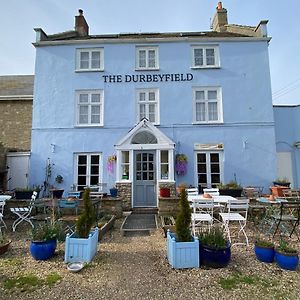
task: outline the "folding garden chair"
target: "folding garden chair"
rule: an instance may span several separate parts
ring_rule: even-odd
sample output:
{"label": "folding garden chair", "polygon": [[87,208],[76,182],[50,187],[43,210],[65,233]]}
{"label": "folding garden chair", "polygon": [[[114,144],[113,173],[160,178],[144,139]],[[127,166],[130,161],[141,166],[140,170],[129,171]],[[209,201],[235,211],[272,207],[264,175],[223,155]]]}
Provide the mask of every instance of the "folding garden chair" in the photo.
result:
{"label": "folding garden chair", "polygon": [[[74,200],[60,199],[58,202],[58,207],[59,221],[62,222],[66,223],[66,225],[64,229],[65,233],[73,233],[75,229],[75,225],[77,220],[78,220],[78,214],[77,216],[79,203],[80,200]],[[67,209],[70,210],[70,209],[74,211],[76,213],[74,214],[63,215],[63,211]]]}
{"label": "folding garden chair", "polygon": [[229,199],[228,201],[227,208],[227,212],[222,212],[219,214],[222,220],[225,232],[227,233],[229,241],[231,242],[230,224],[236,224],[236,222],[239,226],[238,237],[242,232],[246,240],[246,244],[248,247],[249,243],[248,238],[246,234],[245,229],[247,221],[247,217],[249,205],[249,199]]}
{"label": "folding garden chair", "polygon": [[15,231],[17,226],[23,221],[29,222],[28,223],[34,228],[34,226],[31,220],[32,219],[31,214],[32,210],[34,206],[37,195],[37,193],[35,190],[33,193],[29,204],[28,207],[24,207],[10,208],[10,211],[14,214],[16,214],[18,218],[14,221],[12,227],[13,231]]}
{"label": "folding garden chair", "polygon": [[280,206],[280,210],[278,214],[274,214],[271,216],[273,221],[272,227],[276,226],[273,236],[274,237],[278,231],[279,230],[282,232],[289,234],[290,238],[294,232],[297,236],[297,237],[299,241],[299,237],[296,231],[295,231],[297,226],[299,225],[300,217],[300,201],[298,200],[299,201],[287,202],[281,202]]}
{"label": "folding garden chair", "polygon": [[192,229],[194,236],[196,232],[196,228],[199,227],[203,226],[203,223],[207,223],[205,224],[208,225],[209,230],[213,223],[213,215],[214,203],[212,199],[206,199],[200,198],[202,199],[195,199],[193,202],[192,224]]}

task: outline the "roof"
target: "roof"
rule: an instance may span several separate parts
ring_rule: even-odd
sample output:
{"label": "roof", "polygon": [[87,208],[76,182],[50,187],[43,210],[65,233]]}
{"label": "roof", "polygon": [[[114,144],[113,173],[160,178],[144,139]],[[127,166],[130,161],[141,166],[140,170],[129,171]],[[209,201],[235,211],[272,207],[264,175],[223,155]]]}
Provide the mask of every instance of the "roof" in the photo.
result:
{"label": "roof", "polygon": [[21,98],[25,100],[28,99],[32,99],[33,95],[34,77],[34,75],[11,75],[9,76],[0,76],[0,99],[9,99],[16,98],[21,99]]}

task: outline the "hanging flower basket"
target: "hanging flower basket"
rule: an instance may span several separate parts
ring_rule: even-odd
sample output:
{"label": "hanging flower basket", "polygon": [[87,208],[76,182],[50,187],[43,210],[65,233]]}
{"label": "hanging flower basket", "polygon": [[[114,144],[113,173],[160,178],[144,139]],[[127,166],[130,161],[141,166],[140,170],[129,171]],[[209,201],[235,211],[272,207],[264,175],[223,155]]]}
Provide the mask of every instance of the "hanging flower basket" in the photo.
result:
{"label": "hanging flower basket", "polygon": [[117,158],[117,156],[115,155],[112,155],[108,156],[107,166],[107,170],[110,175],[112,175],[114,172],[114,166],[116,162]]}
{"label": "hanging flower basket", "polygon": [[184,154],[177,154],[176,157],[176,161],[175,168],[177,175],[185,175],[187,172],[187,166],[188,160],[186,155]]}

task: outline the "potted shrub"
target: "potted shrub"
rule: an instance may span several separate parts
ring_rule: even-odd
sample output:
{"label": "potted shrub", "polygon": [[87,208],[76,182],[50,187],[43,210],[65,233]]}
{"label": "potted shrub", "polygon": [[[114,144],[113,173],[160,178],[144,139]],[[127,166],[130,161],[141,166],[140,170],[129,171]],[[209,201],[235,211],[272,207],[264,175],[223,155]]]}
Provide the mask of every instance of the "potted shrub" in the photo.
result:
{"label": "potted shrub", "polygon": [[221,268],[225,267],[229,264],[231,257],[231,245],[229,241],[225,237],[224,233],[222,229],[218,227],[214,227],[210,230],[205,231],[198,234],[201,260],[201,264],[207,267],[214,268]]}
{"label": "potted shrub", "polygon": [[32,256],[35,260],[46,260],[50,258],[54,255],[57,244],[57,239],[61,231],[60,224],[56,222],[50,222],[46,223],[40,224],[32,229],[32,238],[30,246],[30,252]]}
{"label": "potted shrub", "polygon": [[97,247],[99,231],[97,227],[93,229],[91,228],[95,225],[96,217],[95,211],[90,199],[90,189],[86,189],[83,196],[84,208],[76,224],[76,231],[70,235],[71,234],[67,234],[65,244],[65,262],[90,262],[95,255],[97,251]]}
{"label": "potted shrub", "polygon": [[274,243],[270,241],[263,239],[256,239],[254,247],[255,254],[257,259],[262,262],[268,263],[272,263],[274,260],[275,252],[274,247]]}
{"label": "potted shrub", "polygon": [[176,234],[168,231],[167,236],[167,256],[168,260],[172,267],[177,269],[186,268],[197,268],[200,266],[199,251],[199,241],[197,237],[193,237],[190,230],[191,218],[191,209],[188,202],[186,192],[182,189],[179,196],[179,200],[180,210],[176,219],[175,224]]}
{"label": "potted shrub", "polygon": [[228,195],[234,197],[241,197],[242,190],[243,190],[241,186],[234,180],[233,180],[225,184],[220,183],[218,186],[220,195]]}
{"label": "potted shrub", "polygon": [[284,177],[285,178],[277,178],[274,182],[273,180],[273,185],[276,186],[282,186],[290,188],[288,187],[290,187],[290,183],[288,179],[289,178]]}
{"label": "potted shrub", "polygon": [[0,255],[6,253],[8,249],[11,242],[11,240],[7,239],[4,234],[3,234],[1,230],[0,231]]}
{"label": "potted shrub", "polygon": [[298,266],[299,262],[298,252],[295,248],[290,247],[286,241],[281,239],[280,242],[279,246],[275,248],[275,260],[278,266],[286,270],[296,270]]}
{"label": "potted shrub", "polygon": [[118,190],[114,185],[111,189],[110,187],[110,193],[111,197],[115,197],[114,198],[118,196]]}

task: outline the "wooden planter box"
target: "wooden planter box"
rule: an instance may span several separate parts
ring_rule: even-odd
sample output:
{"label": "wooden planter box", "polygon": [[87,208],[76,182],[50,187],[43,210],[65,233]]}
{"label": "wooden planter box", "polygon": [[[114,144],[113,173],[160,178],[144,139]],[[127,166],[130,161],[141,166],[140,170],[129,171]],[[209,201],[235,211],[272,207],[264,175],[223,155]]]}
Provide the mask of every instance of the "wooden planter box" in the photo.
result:
{"label": "wooden planter box", "polygon": [[196,237],[193,242],[176,242],[175,235],[168,230],[167,237],[167,255],[168,261],[172,267],[176,269],[191,268],[199,268],[200,266],[199,245],[199,241]]}
{"label": "wooden planter box", "polygon": [[116,217],[115,215],[111,215],[113,216],[99,229],[99,235],[98,240],[100,241],[103,237],[109,230],[113,228],[115,221]]}
{"label": "wooden planter box", "polygon": [[65,263],[74,262],[85,262],[89,263],[93,258],[95,255],[97,251],[98,240],[99,230],[97,226],[95,229],[91,231],[89,237],[87,238],[80,238],[76,237],[75,233],[71,234],[67,234],[65,244]]}

